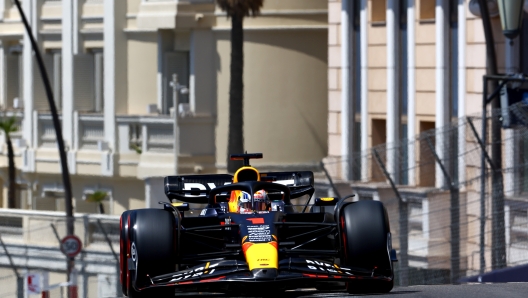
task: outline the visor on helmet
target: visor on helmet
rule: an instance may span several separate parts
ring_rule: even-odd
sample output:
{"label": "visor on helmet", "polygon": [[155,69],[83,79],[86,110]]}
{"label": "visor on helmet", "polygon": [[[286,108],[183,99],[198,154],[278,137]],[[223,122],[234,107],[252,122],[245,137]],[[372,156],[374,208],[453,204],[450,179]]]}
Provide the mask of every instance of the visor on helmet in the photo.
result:
{"label": "visor on helmet", "polygon": [[250,194],[241,190],[238,199],[238,208],[240,213],[248,213],[256,211],[269,211],[269,200],[267,194],[264,190],[258,190],[254,195],[254,204],[252,204]]}

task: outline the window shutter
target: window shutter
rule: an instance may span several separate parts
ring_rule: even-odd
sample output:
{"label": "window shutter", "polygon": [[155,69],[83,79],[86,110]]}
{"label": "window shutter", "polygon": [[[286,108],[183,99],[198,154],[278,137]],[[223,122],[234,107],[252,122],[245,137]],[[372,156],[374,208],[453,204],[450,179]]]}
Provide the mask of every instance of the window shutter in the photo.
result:
{"label": "window shutter", "polygon": [[[36,110],[49,110],[49,106],[42,77],[41,76],[40,71],[37,64],[35,63],[33,68],[34,80],[34,106]],[[43,60],[52,89],[53,87],[53,56],[49,54],[42,55]]]}
{"label": "window shutter", "polygon": [[95,70],[94,82],[95,112],[102,112],[104,108],[104,57],[102,52],[94,52],[95,64]]}
{"label": "window shutter", "polygon": [[20,75],[19,61],[20,55],[13,55],[9,54],[5,56],[6,74],[6,103],[7,107],[13,107],[13,100],[18,97],[20,100],[22,99],[21,94],[21,87],[19,83]]}
{"label": "window shutter", "polygon": [[94,56],[90,54],[79,54],[74,57],[75,66],[74,89],[75,94],[74,103],[74,110],[85,111],[94,111],[95,104],[94,71]]}
{"label": "window shutter", "polygon": [[54,53],[52,57],[53,61],[53,91],[55,103],[57,109],[61,109],[62,105],[61,106],[62,100],[62,57],[60,53]]}
{"label": "window shutter", "polygon": [[[184,86],[189,87],[189,53],[184,51],[177,52],[165,52],[165,58],[164,91],[164,106],[167,106],[166,112],[168,112],[173,105],[173,98],[172,94],[173,90],[169,83],[172,81],[172,76],[175,72],[178,76],[178,80],[179,84]],[[188,103],[189,99],[188,94],[179,94],[178,99],[180,103]]]}

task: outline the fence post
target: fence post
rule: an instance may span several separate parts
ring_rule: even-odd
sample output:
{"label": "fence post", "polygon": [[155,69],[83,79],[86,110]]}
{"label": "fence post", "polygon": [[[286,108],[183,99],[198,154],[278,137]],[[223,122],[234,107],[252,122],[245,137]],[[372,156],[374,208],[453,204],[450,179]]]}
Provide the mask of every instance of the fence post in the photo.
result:
{"label": "fence post", "polygon": [[20,298],[24,297],[24,286],[25,278],[21,276],[17,276],[17,297]]}
{"label": "fence post", "polygon": [[17,280],[17,297],[19,298],[23,298],[24,296],[24,277],[19,274],[17,269],[12,259],[11,255],[8,251],[6,246],[2,239],[1,233],[0,235],[0,243],[3,248],[8,259],[10,265],[12,269],[13,270]]}
{"label": "fence post", "polygon": [[118,261],[119,263],[119,257],[115,251],[112,245],[112,243],[109,237],[100,220],[101,219],[97,219],[96,221],[103,234],[108,245],[117,263]]}
{"label": "fence post", "polygon": [[399,237],[400,241],[399,276],[401,286],[405,286],[409,285],[408,272],[408,220],[409,222],[408,213],[408,207],[407,202],[404,202],[398,190],[380,157],[375,148],[373,148],[372,151],[375,157],[378,164],[382,170],[384,174],[389,181],[391,187],[398,199],[399,219],[400,234]]}
{"label": "fence post", "polygon": [[[487,152],[484,141],[479,137],[472,120],[469,116],[467,119],[471,129],[480,147],[483,154],[482,161],[486,160],[491,167],[493,179],[492,206],[492,218],[498,217],[493,223],[492,228],[492,266],[495,270],[497,266],[503,266],[506,262],[506,260],[501,260],[503,255],[505,259],[505,237],[504,214],[504,206],[502,170],[497,167]],[[481,237],[480,236],[481,245],[480,250],[481,266],[480,270],[482,274],[485,269],[485,259],[484,255],[485,245],[484,241],[485,227],[485,222],[486,218],[485,213],[485,183],[486,179],[485,174],[485,163],[482,163],[481,186],[481,225],[480,229]],[[483,126],[484,128],[487,118],[483,118]],[[483,127],[483,134],[485,137],[485,130]]]}
{"label": "fence post", "polygon": [[459,189],[454,184],[444,165],[440,159],[428,135],[426,138],[427,143],[435,158],[436,162],[439,166],[449,186],[450,192],[450,214],[451,254],[451,271],[450,275],[451,283],[456,283],[459,277],[460,269],[460,217],[459,194]]}

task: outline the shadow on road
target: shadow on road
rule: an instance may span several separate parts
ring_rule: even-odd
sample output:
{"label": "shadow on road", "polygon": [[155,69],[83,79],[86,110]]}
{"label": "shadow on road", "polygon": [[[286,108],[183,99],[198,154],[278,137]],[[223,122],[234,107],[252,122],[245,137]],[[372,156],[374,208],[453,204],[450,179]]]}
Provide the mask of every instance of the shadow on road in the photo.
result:
{"label": "shadow on road", "polygon": [[[379,294],[347,294],[346,292],[338,291],[328,291],[306,290],[301,290],[289,291],[278,294],[260,295],[254,295],[257,293],[230,293],[226,294],[218,293],[192,292],[194,293],[178,293],[177,296],[180,297],[192,297],[196,296],[213,298],[228,297],[239,297],[243,298],[260,297],[286,297],[290,298],[307,297],[338,297],[357,296],[361,297],[368,296],[387,296],[402,295],[419,293],[421,291],[416,291],[399,289],[395,289],[389,293]],[[255,292],[259,291],[257,288]]]}

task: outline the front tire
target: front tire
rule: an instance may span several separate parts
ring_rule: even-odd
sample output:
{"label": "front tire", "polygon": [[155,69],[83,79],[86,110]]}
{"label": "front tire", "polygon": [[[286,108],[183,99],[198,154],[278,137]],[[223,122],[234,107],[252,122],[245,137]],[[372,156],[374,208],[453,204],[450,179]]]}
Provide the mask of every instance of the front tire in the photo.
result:
{"label": "front tire", "polygon": [[381,202],[377,201],[358,201],[358,202],[347,204],[342,209],[339,221],[341,232],[342,253],[343,265],[349,267],[366,271],[371,271],[391,278],[391,281],[383,280],[366,280],[347,282],[347,290],[350,293],[386,293],[392,290],[394,282],[394,277],[391,258],[390,260],[389,251],[392,247],[390,241],[390,229],[389,222],[386,210]]}
{"label": "front tire", "polygon": [[128,286],[128,296],[132,298],[163,297],[174,297],[176,291],[171,287],[165,287],[149,289],[138,291],[137,289],[150,285],[149,277],[153,277],[159,275],[174,272],[176,263],[176,242],[178,230],[177,219],[172,212],[160,209],[141,209],[133,211],[130,215],[130,225],[129,232],[130,238],[132,266],[136,270],[128,272],[131,274],[130,283]]}

